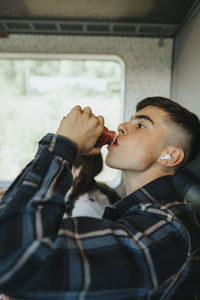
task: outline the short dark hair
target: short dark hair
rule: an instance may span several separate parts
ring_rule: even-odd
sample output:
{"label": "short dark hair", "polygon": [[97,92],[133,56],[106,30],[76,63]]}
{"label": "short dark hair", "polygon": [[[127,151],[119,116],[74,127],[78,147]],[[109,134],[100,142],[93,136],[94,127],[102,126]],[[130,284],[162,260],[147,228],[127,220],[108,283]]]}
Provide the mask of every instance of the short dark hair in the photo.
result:
{"label": "short dark hair", "polygon": [[187,157],[187,161],[184,161],[184,164],[192,160],[200,149],[200,123],[199,119],[196,115],[185,108],[176,102],[173,101],[167,98],[161,97],[155,96],[157,97],[149,97],[142,100],[137,104],[136,109],[137,112],[144,108],[148,106],[154,106],[159,108],[165,111],[169,114],[171,120],[182,129],[185,134],[189,137],[189,141]]}

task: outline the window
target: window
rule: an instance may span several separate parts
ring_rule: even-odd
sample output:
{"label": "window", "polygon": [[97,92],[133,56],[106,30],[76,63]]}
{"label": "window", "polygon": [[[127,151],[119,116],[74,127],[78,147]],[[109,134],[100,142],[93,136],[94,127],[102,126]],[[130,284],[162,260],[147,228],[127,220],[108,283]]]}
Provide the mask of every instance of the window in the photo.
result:
{"label": "window", "polygon": [[[94,113],[105,117],[105,124],[109,129],[116,130],[119,123],[122,119],[123,111],[123,103],[122,99],[124,76],[124,69],[122,61],[115,57],[92,57],[74,56],[70,57],[64,56],[47,56],[35,55],[33,56],[13,55],[14,56],[4,58],[0,57],[0,106],[1,112],[0,125],[1,131],[0,160],[1,164],[0,173],[0,180],[5,180],[12,181],[23,167],[31,160],[37,149],[38,142],[42,136],[49,132],[55,132],[63,116],[67,114],[74,105],[89,106],[93,109]],[[113,170],[105,166],[103,171],[97,180],[104,181],[115,187],[120,182],[120,176],[119,171]],[[106,147],[103,147],[102,153],[105,158],[106,152]]]}

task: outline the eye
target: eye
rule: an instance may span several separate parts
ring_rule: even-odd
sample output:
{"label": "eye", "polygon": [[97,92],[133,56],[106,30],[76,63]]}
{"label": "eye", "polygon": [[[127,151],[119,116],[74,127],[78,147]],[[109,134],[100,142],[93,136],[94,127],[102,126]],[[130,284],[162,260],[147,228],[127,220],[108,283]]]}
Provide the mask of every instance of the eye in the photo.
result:
{"label": "eye", "polygon": [[140,123],[138,123],[137,126],[137,128],[146,128],[146,126],[144,124]]}

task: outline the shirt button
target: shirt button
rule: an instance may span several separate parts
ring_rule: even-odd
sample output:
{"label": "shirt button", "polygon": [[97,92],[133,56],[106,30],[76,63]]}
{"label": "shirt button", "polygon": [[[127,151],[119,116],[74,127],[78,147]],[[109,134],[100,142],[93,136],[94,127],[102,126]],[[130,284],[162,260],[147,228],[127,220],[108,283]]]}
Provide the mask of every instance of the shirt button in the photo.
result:
{"label": "shirt button", "polygon": [[37,171],[41,171],[42,167],[41,169],[41,164],[40,163],[36,163],[34,166],[35,170]]}
{"label": "shirt button", "polygon": [[45,140],[41,140],[39,143],[39,144],[44,145],[50,144],[49,143],[49,142]]}

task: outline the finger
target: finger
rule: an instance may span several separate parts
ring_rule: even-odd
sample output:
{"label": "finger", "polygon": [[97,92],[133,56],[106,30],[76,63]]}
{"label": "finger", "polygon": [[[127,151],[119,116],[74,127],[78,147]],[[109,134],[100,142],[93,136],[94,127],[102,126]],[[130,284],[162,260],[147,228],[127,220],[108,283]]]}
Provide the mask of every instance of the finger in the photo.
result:
{"label": "finger", "polygon": [[82,107],[79,105],[74,106],[71,110],[71,112],[75,112],[78,111],[82,112]]}
{"label": "finger", "polygon": [[82,109],[80,105],[77,105],[73,107],[69,113],[62,118],[62,121],[64,121],[66,117],[76,115],[78,111],[79,112],[82,112]]}
{"label": "finger", "polygon": [[83,109],[83,113],[90,115],[93,115],[92,110],[90,107],[86,107]]}
{"label": "finger", "polygon": [[100,127],[102,127],[103,130],[104,124],[104,117],[100,115],[98,116],[97,117]]}
{"label": "finger", "polygon": [[80,105],[75,105],[77,106],[74,106],[68,114],[64,116],[63,117],[61,121],[62,123],[65,119],[65,118],[71,115],[71,116],[75,114],[77,114],[77,112],[82,112],[82,109]]}
{"label": "finger", "polygon": [[98,155],[100,153],[101,149],[101,147],[95,148],[96,147],[92,148],[88,154],[89,155]]}

